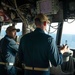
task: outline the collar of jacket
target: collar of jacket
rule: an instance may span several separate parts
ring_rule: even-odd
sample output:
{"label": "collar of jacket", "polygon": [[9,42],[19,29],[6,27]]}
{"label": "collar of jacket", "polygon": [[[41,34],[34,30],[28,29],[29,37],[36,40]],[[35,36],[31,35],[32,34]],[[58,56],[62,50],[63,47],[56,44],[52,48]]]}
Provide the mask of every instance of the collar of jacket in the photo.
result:
{"label": "collar of jacket", "polygon": [[13,38],[7,35],[4,36],[7,37],[11,39],[13,39]]}
{"label": "collar of jacket", "polygon": [[38,32],[45,33],[44,30],[43,30],[40,28],[36,28],[34,32]]}

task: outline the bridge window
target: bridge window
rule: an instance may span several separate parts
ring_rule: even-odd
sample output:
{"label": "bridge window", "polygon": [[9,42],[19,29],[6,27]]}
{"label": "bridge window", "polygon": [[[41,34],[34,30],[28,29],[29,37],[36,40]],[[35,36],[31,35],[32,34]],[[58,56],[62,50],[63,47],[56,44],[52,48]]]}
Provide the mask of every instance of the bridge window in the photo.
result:
{"label": "bridge window", "polygon": [[68,44],[69,48],[74,49],[75,49],[75,20],[71,19],[69,19],[68,22],[64,22],[63,26],[62,35],[61,41],[61,45],[64,44]]}
{"label": "bridge window", "polygon": [[50,30],[49,31],[49,35],[50,35],[56,40],[57,31],[58,25],[58,23],[56,21],[55,23],[51,23]]}
{"label": "bridge window", "polygon": [[[4,25],[1,27],[0,38],[0,39],[4,37],[6,35],[6,31],[5,33],[7,27],[13,25],[11,24],[6,24],[8,25]],[[18,40],[17,41],[21,40],[19,39],[22,35],[22,23],[18,23],[15,25],[15,29],[16,28],[20,29],[20,33],[19,31],[17,34],[18,39],[17,37]]]}

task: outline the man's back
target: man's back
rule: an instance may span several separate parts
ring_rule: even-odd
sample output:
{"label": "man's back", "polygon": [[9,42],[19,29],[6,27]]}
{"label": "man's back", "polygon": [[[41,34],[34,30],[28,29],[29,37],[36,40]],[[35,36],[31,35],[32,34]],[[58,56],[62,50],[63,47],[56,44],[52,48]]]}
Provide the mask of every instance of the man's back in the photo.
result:
{"label": "man's back", "polygon": [[[14,40],[10,38],[6,35],[1,41],[2,41],[1,50],[2,48],[2,53],[4,57],[5,60],[3,61],[8,62],[14,62],[13,59],[10,59],[14,56],[15,57],[18,47],[18,46]],[[15,47],[15,48],[14,49],[14,47]]]}
{"label": "man's back", "polygon": [[[25,54],[24,55],[25,59],[24,57],[25,63],[27,66],[40,67],[48,68],[49,64],[48,57],[48,38],[49,36],[44,33],[44,32],[39,29],[37,29],[37,30],[31,33],[26,35],[23,39],[24,39],[24,43],[22,44],[23,50]],[[27,38],[27,39],[26,40],[26,38]],[[51,39],[52,39],[52,38],[51,37]]]}
{"label": "man's back", "polygon": [[[52,37],[46,34],[45,33],[44,31],[38,28],[35,30],[35,31],[28,34],[24,36],[21,40],[22,43],[20,43],[19,52],[20,57],[19,58],[21,62],[25,64],[26,67],[39,68],[48,68],[49,66],[49,59],[53,65],[56,66],[57,66],[57,65],[62,63],[62,58],[61,57],[62,55],[61,54],[59,55],[58,51],[57,50],[58,50],[56,46],[56,44],[54,47],[53,38]],[[57,51],[57,53],[55,52]],[[22,51],[22,55],[21,53]]]}
{"label": "man's back", "polygon": [[[13,66],[15,62],[15,58],[18,48],[18,46],[14,40],[10,38],[6,35],[5,37],[1,39],[1,47],[0,45],[2,53],[1,55],[2,55],[1,59],[2,59],[0,62],[7,63],[7,66],[5,63],[4,65],[0,64],[0,68],[2,65],[2,69],[1,70],[6,70],[6,73],[1,71],[1,75],[2,75],[2,73],[9,75],[7,73],[7,71],[11,69],[11,71],[14,67]],[[12,75],[15,71],[14,72],[10,71],[13,73],[11,73]],[[5,68],[6,68],[7,69],[5,69]]]}
{"label": "man's back", "polygon": [[37,15],[35,19],[35,23],[36,27],[35,31],[25,35],[25,36],[22,37],[20,42],[18,56],[20,61],[23,65],[23,67],[25,70],[25,75],[50,75],[48,69],[49,65],[49,61],[50,61],[52,65],[56,66],[62,64],[63,60],[62,55],[64,52],[66,52],[66,50],[61,51],[62,53],[62,54],[60,53],[59,52],[55,42],[52,37],[46,34],[45,33],[46,29],[47,31],[47,27],[49,24],[50,23],[47,16],[41,13]]}

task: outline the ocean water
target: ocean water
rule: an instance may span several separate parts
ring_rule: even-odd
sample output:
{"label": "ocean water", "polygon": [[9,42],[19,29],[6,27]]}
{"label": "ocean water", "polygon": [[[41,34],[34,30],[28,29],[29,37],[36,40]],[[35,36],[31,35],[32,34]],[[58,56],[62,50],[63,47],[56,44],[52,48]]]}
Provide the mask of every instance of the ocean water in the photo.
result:
{"label": "ocean water", "polygon": [[[68,45],[70,49],[75,49],[75,35],[73,34],[63,34],[61,37],[61,41],[60,45],[64,45],[63,44],[65,45],[67,43],[67,45]],[[56,40],[56,34],[50,34],[55,40]],[[65,41],[67,40],[67,42]]]}

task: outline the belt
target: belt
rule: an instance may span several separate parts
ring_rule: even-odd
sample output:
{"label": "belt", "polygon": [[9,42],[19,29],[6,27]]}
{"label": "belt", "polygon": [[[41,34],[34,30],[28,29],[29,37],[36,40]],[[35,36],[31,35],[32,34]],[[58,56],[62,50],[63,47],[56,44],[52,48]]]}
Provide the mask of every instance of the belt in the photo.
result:
{"label": "belt", "polygon": [[1,65],[10,65],[10,66],[14,65],[14,63],[10,63],[0,62]]}
{"label": "belt", "polygon": [[49,69],[48,68],[44,68],[34,67],[24,66],[24,69],[29,70],[41,71],[48,71]]}

